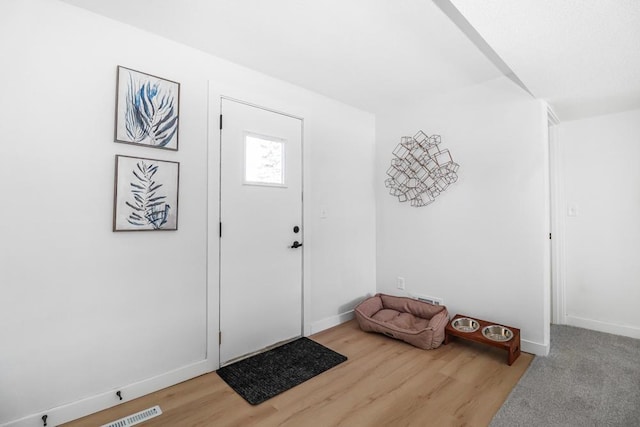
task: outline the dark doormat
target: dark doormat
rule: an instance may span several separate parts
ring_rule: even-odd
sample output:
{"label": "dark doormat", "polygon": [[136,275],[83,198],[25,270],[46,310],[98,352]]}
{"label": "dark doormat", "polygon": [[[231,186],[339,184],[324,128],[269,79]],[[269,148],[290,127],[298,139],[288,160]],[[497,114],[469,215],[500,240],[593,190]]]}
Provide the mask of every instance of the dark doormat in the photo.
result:
{"label": "dark doormat", "polygon": [[347,360],[347,357],[333,351],[310,339],[304,337],[265,352],[237,362],[219,369],[217,373],[226,383],[252,405],[257,405]]}

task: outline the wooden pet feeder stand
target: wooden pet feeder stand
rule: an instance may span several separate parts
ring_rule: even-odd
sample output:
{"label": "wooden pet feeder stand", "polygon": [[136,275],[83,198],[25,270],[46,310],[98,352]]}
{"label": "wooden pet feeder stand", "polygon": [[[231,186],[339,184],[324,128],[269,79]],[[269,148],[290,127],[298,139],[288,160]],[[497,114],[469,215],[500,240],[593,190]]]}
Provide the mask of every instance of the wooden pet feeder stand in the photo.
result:
{"label": "wooden pet feeder stand", "polygon": [[[445,326],[445,337],[444,344],[448,344],[454,336],[471,341],[488,345],[508,351],[508,357],[507,361],[508,365],[512,365],[519,356],[521,352],[520,345],[520,329],[509,326],[499,325],[495,323],[471,317],[458,314]],[[512,332],[513,336],[507,340],[500,341],[488,338],[483,334],[483,330],[493,326],[502,329],[506,328]],[[462,319],[457,323],[465,323],[466,320],[471,320],[467,331],[456,329],[453,325],[458,319]]]}

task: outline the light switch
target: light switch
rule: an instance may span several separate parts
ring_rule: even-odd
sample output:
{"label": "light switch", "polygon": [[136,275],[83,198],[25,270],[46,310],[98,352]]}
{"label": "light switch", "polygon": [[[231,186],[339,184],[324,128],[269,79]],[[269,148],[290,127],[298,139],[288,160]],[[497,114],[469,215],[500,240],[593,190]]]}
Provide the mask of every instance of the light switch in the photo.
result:
{"label": "light switch", "polygon": [[570,205],[569,205],[567,209],[567,215],[570,217],[577,217],[578,215],[578,206],[574,204]]}
{"label": "light switch", "polygon": [[326,219],[328,215],[327,208],[323,206],[323,207],[320,208],[320,218],[322,219]]}

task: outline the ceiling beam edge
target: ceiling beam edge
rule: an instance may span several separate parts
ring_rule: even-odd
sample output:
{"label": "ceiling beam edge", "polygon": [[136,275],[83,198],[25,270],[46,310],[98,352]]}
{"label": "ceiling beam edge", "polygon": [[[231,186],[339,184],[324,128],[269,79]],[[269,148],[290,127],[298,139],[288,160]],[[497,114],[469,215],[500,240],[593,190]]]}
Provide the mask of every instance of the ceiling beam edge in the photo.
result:
{"label": "ceiling beam edge", "polygon": [[452,4],[450,0],[433,0],[434,3],[467,37],[485,56],[488,60],[494,64],[502,74],[511,80],[530,95],[535,98],[535,96],[526,86],[506,63],[502,59],[484,39],[457,8]]}

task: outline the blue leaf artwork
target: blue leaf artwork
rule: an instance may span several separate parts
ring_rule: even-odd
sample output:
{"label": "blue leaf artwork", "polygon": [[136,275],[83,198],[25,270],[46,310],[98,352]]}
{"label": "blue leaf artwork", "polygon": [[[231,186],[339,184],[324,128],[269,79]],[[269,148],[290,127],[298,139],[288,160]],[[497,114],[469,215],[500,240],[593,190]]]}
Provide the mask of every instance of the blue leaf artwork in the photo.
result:
{"label": "blue leaf artwork", "polygon": [[114,231],[153,230],[177,230],[177,199],[179,166],[178,162],[172,162],[121,156],[116,156],[116,204],[114,214]]}
{"label": "blue leaf artwork", "polygon": [[173,82],[123,67],[118,67],[118,94],[116,128],[116,141],[162,148],[177,150],[178,140],[179,105],[179,83]]}

